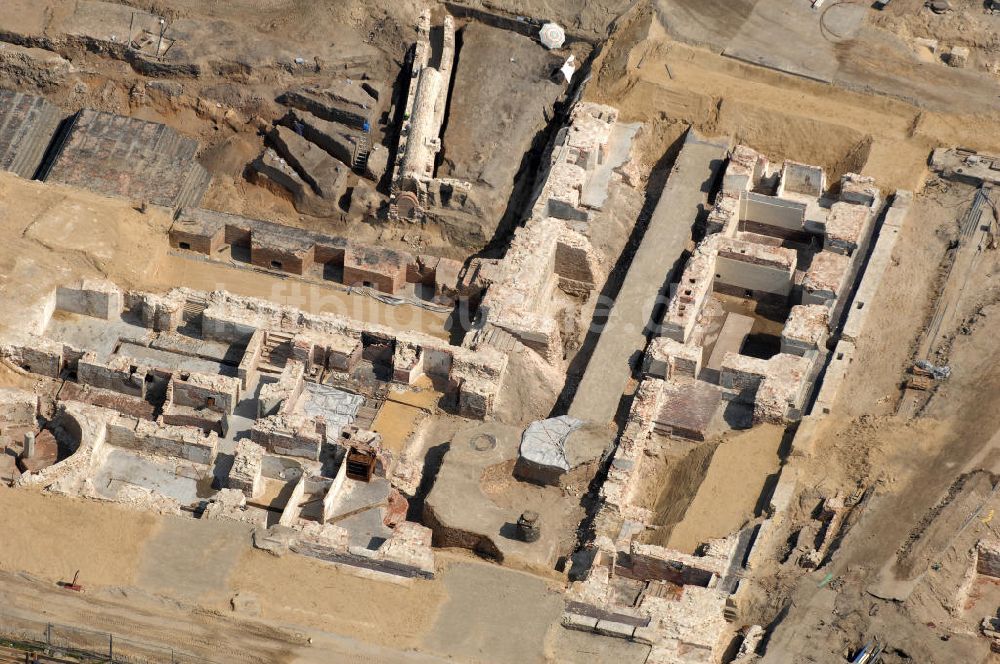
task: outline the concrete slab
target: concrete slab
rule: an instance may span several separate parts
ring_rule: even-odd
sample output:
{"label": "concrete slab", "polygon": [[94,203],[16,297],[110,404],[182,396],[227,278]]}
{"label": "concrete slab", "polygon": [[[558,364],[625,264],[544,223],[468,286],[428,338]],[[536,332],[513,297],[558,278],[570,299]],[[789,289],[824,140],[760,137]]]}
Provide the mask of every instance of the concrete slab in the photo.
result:
{"label": "concrete slab", "polygon": [[837,43],[852,39],[860,31],[868,6],[861,4],[840,3],[826,11],[814,11],[807,2],[785,2],[781,0],[759,0],[739,31],[723,51],[725,55],[800,76],[829,83],[833,81],[841,64],[837,54]]}
{"label": "concrete slab", "polygon": [[[560,488],[539,486],[514,480],[513,471],[521,436],[521,429],[490,422],[461,431],[453,436],[432,489],[424,504],[424,523],[434,529],[434,546],[463,547],[510,565],[530,569],[550,570],[568,542],[573,540],[576,526],[584,514],[574,511],[573,501],[567,501]],[[538,512],[543,535],[536,543],[526,543],[516,538],[516,521],[525,509]]]}
{"label": "concrete slab", "polygon": [[131,484],[143,487],[175,499],[182,505],[189,505],[212,493],[211,486],[213,475],[212,468],[174,459],[137,454],[125,449],[111,448],[100,466],[94,472],[93,483],[97,491],[111,500],[124,485]]}
{"label": "concrete slab", "polygon": [[665,296],[667,286],[691,235],[691,228],[707,201],[711,187],[724,163],[729,144],[728,140],[707,140],[690,130],[677,159],[607,320],[569,410],[569,415],[597,423],[607,423],[613,418],[631,372],[630,363],[638,359],[647,342],[646,333],[652,326],[651,316],[658,301]]}
{"label": "concrete slab", "polygon": [[227,362],[238,364],[243,354],[243,348],[215,341],[209,341],[171,332],[160,332],[150,344],[150,347],[170,352],[193,356],[215,361],[220,363]]}
{"label": "concrete slab", "polygon": [[[499,664],[541,664],[547,661],[545,643],[551,625],[563,630],[558,624],[564,603],[560,594],[549,588],[541,578],[497,567],[463,563],[451,566],[442,577],[448,596],[431,631],[424,640],[425,647],[432,651],[448,655],[457,661]],[[578,661],[599,661],[590,658]]]}
{"label": "concrete slab", "polygon": [[212,361],[139,345],[130,342],[126,342],[121,344],[116,354],[132,358],[143,364],[170,371],[186,371],[210,374],[232,375],[234,371],[231,367]]}
{"label": "concrete slab", "polygon": [[371,482],[362,482],[349,479],[345,481],[328,522],[346,529],[350,536],[350,545],[374,549],[391,536],[392,530],[384,525],[383,520],[391,486],[386,478],[373,478]]}
{"label": "concrete slab", "polygon": [[582,192],[581,199],[581,206],[598,210],[602,209],[606,201],[612,173],[628,159],[632,141],[642,123],[616,123],[612,129],[607,146],[607,152],[603,161],[591,175]]}
{"label": "concrete slab", "polygon": [[123,339],[142,341],[150,340],[156,334],[151,330],[133,324],[123,319],[110,321],[57,310],[53,315],[44,336],[82,350],[91,350],[96,353],[99,361],[106,362],[112,355],[119,342]]}
{"label": "concrete slab", "polygon": [[705,368],[714,372],[716,380],[724,357],[727,352],[739,353],[746,338],[750,333],[754,324],[754,319],[748,316],[731,312],[726,314],[725,322],[716,340],[710,357]]}

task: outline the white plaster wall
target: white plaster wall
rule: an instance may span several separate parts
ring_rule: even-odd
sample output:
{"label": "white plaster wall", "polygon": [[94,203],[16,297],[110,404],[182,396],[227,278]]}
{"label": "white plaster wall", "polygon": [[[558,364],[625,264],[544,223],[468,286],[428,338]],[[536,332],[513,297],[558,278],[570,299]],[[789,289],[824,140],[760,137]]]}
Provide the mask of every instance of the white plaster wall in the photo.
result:
{"label": "white plaster wall", "polygon": [[304,476],[299,479],[291,494],[279,520],[279,524],[283,526],[290,527],[294,525],[298,520],[301,513],[301,504],[305,489],[306,478]]}
{"label": "white plaster wall", "polygon": [[347,466],[346,457],[341,464],[337,474],[329,488],[323,500],[323,521],[324,523],[333,516],[335,507],[339,501],[339,496],[346,478],[346,470]]}
{"label": "white plaster wall", "polygon": [[715,271],[715,282],[730,285],[749,290],[760,291],[782,295],[788,295],[791,291],[793,283],[793,274],[787,270],[775,267],[743,262],[724,257],[719,255],[716,260]]}
{"label": "white plaster wall", "polygon": [[804,223],[806,206],[802,203],[752,193],[748,193],[741,196],[740,207],[740,219],[752,221],[790,230],[801,231]]}
{"label": "white plaster wall", "polygon": [[48,327],[55,310],[57,302],[57,290],[53,289],[50,293],[41,300],[38,314],[32,327],[35,334],[42,335]]}

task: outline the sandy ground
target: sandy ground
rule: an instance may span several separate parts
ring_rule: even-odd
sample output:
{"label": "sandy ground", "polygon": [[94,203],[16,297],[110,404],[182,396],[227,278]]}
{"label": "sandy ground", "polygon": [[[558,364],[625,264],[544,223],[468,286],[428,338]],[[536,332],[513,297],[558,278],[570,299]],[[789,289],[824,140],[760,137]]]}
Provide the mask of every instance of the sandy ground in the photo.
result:
{"label": "sandy ground", "polygon": [[716,448],[704,477],[682,520],[672,528],[666,546],[691,554],[702,543],[710,539],[724,537],[737,530],[754,517],[759,498],[769,477],[777,472],[780,464],[779,449],[784,428],[772,425],[761,425],[749,430],[736,433],[729,437]]}
{"label": "sandy ground", "polygon": [[[276,558],[248,548],[244,532],[129,512],[111,506],[0,488],[2,603],[35,616],[130,632],[243,661],[411,661],[417,654],[378,650],[379,646],[428,650],[462,661],[541,661],[546,651],[554,661],[643,661],[644,653],[618,652],[552,628],[560,597],[543,580],[471,561],[453,562],[436,581],[403,586],[373,583],[299,557]],[[922,416],[909,422],[892,416],[897,386],[930,307],[941,259],[969,193],[932,184],[917,201],[875,305],[872,336],[863,340],[834,415],[824,423],[813,459],[797,459],[804,497],[793,507],[792,524],[806,519],[816,496],[874,486],[875,497],[845,539],[829,570],[839,580],[834,588],[817,590],[817,574],[778,565],[754,572],[761,596],[743,617],[766,624],[793,598],[796,602],[777,629],[768,661],[785,662],[822,652],[832,661],[874,626],[867,588],[962,471],[996,462],[996,413],[1000,411],[1000,349],[993,331],[999,318],[995,255],[974,276],[956,320],[970,331],[949,337],[945,358],[955,370]],[[660,164],[688,123],[708,134],[729,134],[770,156],[823,164],[832,179],[852,169],[875,176],[886,192],[898,187],[922,190],[928,152],[942,143],[1000,151],[995,98],[974,88],[934,111],[898,98],[847,91],[755,67],[667,39],[661,26],[640,8],[603,50],[585,97],[620,107],[623,120],[647,122],[637,139],[640,173]],[[126,287],[161,289],[184,282],[282,299],[312,311],[345,306],[341,294],[305,293],[290,282],[171,257],[165,248],[166,215],[155,210],[143,215],[120,202],[0,175],[0,300],[6,325],[17,326],[22,305],[62,280],[105,275]],[[238,166],[260,146],[253,125],[236,129],[213,117],[216,102],[250,112],[252,97],[265,97],[290,81],[185,90],[184,97],[168,104],[133,102],[130,87],[138,78],[121,63],[104,64],[80,54],[86,84],[54,93],[70,108],[85,105],[162,120],[205,141],[220,175],[209,197],[210,204],[308,226],[286,204],[245,185]],[[330,22],[351,26],[350,39],[369,37],[386,56],[385,73],[392,75],[411,36],[411,4],[311,3],[304,0],[243,0],[226,4],[180,0],[169,7],[170,16],[238,17],[252,9],[269,35],[326,39]],[[678,545],[734,527],[747,517],[754,483],[741,483],[732,502],[726,484],[737,483],[746,460],[736,438],[720,446],[676,536]],[[528,356],[514,355],[509,389],[499,399],[500,419],[521,422],[548,414],[561,380]],[[939,21],[916,10],[917,0],[898,0],[876,23],[901,35],[990,42],[970,1],[955,2],[967,11]],[[880,605],[885,625],[918,661],[976,661],[955,656],[935,631],[923,628],[933,611],[924,606]],[[495,3],[519,13],[554,16],[571,28],[600,34],[623,7],[617,0],[604,0],[581,7],[554,0]],[[237,622],[229,613],[228,598],[237,591],[258,597],[264,608],[260,623]],[[770,473],[774,459],[769,443],[750,439],[754,480]],[[51,585],[80,569],[88,593],[68,596]],[[751,2],[723,3],[701,2],[698,11],[749,13]],[[42,5],[18,0],[17,19],[45,20]],[[914,70],[912,76],[946,76],[949,69]],[[405,318],[398,329],[423,328],[424,322]],[[378,306],[359,315],[382,323]],[[881,54],[873,50],[858,67],[877,63]],[[0,382],[21,379],[0,366]],[[269,120],[270,100],[256,110]],[[323,645],[308,649],[306,633]],[[954,81],[935,95],[947,98]],[[23,570],[36,580],[12,576]]]}
{"label": "sandy ground", "polygon": [[[298,556],[278,558],[250,548],[248,526],[222,521],[204,521],[125,510],[115,505],[48,495],[31,490],[0,487],[0,527],[5,534],[0,540],[0,570],[27,573],[51,583],[71,579],[78,568],[81,582],[88,589],[136,588],[147,594],[168,597],[188,605],[226,611],[234,593],[249,593],[259,598],[267,620],[335,632],[382,645],[401,646],[415,645],[417,635],[429,629],[444,593],[437,583],[419,582],[410,588],[364,580],[314,560]],[[47,524],[45,529],[24,527],[25,520]]]}
{"label": "sandy ground", "polygon": [[870,317],[872,329],[881,330],[881,334],[864,335],[858,342],[849,380],[864,373],[864,379],[851,380],[855,387],[850,392],[844,391],[838,397],[835,410],[849,418],[865,414],[886,414],[894,411],[902,374],[915,349],[916,335],[931,317],[931,297],[937,284],[938,271],[950,238],[957,234],[959,218],[972,201],[974,191],[973,187],[932,179],[922,193],[915,197],[903,231],[894,250],[893,262],[887,270],[876,296],[881,303],[876,315]]}
{"label": "sandy ground", "polygon": [[[942,533],[952,532],[968,519],[968,509],[941,513],[942,522],[932,522],[938,502],[947,500],[948,490],[961,475],[982,468],[996,473],[1000,451],[996,414],[1000,408],[1000,348],[991,327],[1000,312],[1000,284],[995,276],[1000,265],[995,251],[986,253],[962,293],[952,329],[942,330],[941,359],[952,367],[952,378],[938,385],[926,409],[910,421],[893,413],[903,372],[928,317],[933,296],[941,289],[937,278],[945,246],[971,196],[970,188],[935,184],[916,200],[899,246],[898,261],[890,267],[876,301],[872,324],[884,333],[862,341],[835,411],[822,425],[812,457],[796,461],[804,494],[827,495],[857,487],[874,487],[874,497],[854,527],[849,530],[831,563],[821,571],[838,579],[837,594],[816,593],[817,576],[785,569],[757,576],[755,583],[792,583],[791,601],[798,606],[781,622],[765,661],[781,662],[817,647],[833,656],[841,645],[853,645],[877,630],[892,630],[884,636],[917,661],[985,661],[985,642],[962,636],[983,617],[960,608],[949,610],[968,562],[956,555],[946,555]],[[911,576],[926,568],[929,560],[943,561],[944,587],[915,593],[911,602],[884,602],[865,594],[866,588],[905,588],[891,575]],[[956,633],[946,647],[936,631],[910,627],[947,621]],[[917,539],[916,554],[897,558],[897,554],[908,550]],[[832,619],[830,615],[853,616],[850,620]],[[770,587],[772,598],[784,594]],[[804,497],[799,509],[811,505]]]}
{"label": "sandy ground", "polygon": [[[88,192],[25,180],[0,172],[0,232],[11,240],[0,247],[0,298],[5,310],[30,315],[30,306],[57,285],[85,278],[107,277],[123,288],[162,292],[181,284],[206,291],[222,289],[241,295],[260,297],[315,313],[335,313],[362,320],[384,324],[397,330],[419,330],[447,339],[444,324],[447,316],[408,305],[388,306],[372,298],[355,296],[339,289],[183,257],[171,253],[166,236],[170,221],[167,211],[154,209],[142,215],[125,201],[97,196]],[[16,314],[0,321],[0,327],[19,325]]]}
{"label": "sandy ground", "polygon": [[168,517],[159,521],[157,528],[146,541],[135,584],[155,594],[172,596],[194,604],[224,606],[232,595],[229,580],[243,554],[248,550],[250,542],[250,529],[244,524],[229,522],[196,521],[186,517]]}
{"label": "sandy ground", "polygon": [[408,440],[426,414],[423,410],[413,406],[392,401],[387,401],[382,406],[372,425],[372,429],[382,435],[383,444],[396,455],[402,452]]}
{"label": "sandy ground", "polygon": [[101,503],[63,499],[29,490],[14,490],[0,484],[0,532],[0,569],[10,572],[24,572],[53,581],[70,580],[78,569],[81,583],[101,585],[130,585],[137,577],[144,542],[157,530],[158,520],[155,515],[128,512]]}
{"label": "sandy ground", "polygon": [[[624,664],[639,664],[646,658],[642,649],[570,638],[554,659],[546,655],[548,644],[565,642],[559,620],[562,610],[561,584],[459,555],[439,553],[442,568],[434,581],[416,580],[404,585],[371,580],[300,555],[278,557],[249,547],[248,526],[220,521],[204,521],[125,510],[119,506],[0,487],[0,597],[0,624],[43,630],[45,621],[115,632],[118,636],[204,655],[215,662],[346,661],[385,663],[439,661],[436,656],[464,662],[588,662],[592,652],[616,653]],[[251,598],[263,608],[260,616],[231,612],[231,597]],[[54,582],[71,578],[77,568],[86,591],[80,595],[55,588]],[[25,529],[22,518],[50,525],[44,529]]]}
{"label": "sandy ground", "polygon": [[403,648],[417,646],[421,635],[434,624],[445,593],[440,583],[417,581],[410,587],[370,581],[338,570],[322,562],[300,556],[292,555],[279,558],[258,550],[247,550],[231,573],[230,584],[234,591],[251,593],[261,598],[265,618],[288,624],[296,624],[362,638],[371,642]]}
{"label": "sandy ground", "polygon": [[[1000,141],[988,128],[997,122],[993,112],[963,113],[959,104],[952,113],[929,111],[897,98],[846,90],[742,63],[669,39],[653,16],[640,11],[633,22],[623,21],[623,27],[606,46],[595,66],[596,75],[584,97],[618,106],[624,120],[646,121],[648,134],[661,134],[660,126],[688,122],[708,134],[728,134],[778,160],[786,158],[824,165],[831,180],[850,169],[873,175],[887,192],[895,188],[919,189],[928,155],[938,145],[972,145],[984,150],[1000,150]],[[664,131],[663,141],[648,142],[642,159],[650,167],[667,149],[674,132]]]}

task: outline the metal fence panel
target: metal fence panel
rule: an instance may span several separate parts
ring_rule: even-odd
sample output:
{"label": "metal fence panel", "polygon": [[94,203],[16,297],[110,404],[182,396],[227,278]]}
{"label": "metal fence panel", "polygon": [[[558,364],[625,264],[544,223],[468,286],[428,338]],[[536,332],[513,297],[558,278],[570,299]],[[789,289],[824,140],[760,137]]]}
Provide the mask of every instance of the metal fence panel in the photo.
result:
{"label": "metal fence panel", "polygon": [[205,658],[156,646],[116,634],[55,623],[45,623],[13,615],[0,610],[0,638],[14,642],[43,646],[51,655],[67,654],[92,662],[103,662],[111,664],[216,664]]}

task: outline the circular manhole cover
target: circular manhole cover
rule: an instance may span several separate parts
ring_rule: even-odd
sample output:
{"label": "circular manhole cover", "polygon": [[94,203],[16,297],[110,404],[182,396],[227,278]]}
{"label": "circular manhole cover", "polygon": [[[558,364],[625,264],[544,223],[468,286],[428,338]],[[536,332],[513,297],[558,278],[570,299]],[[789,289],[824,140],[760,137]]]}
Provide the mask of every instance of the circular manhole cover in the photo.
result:
{"label": "circular manhole cover", "polygon": [[483,433],[472,438],[469,442],[470,445],[474,450],[482,452],[494,449],[496,447],[497,443],[495,436]]}

